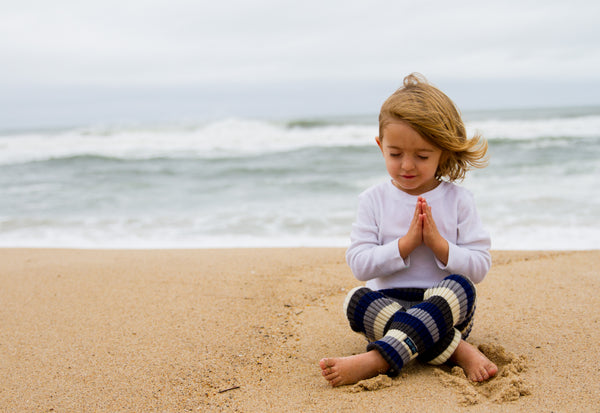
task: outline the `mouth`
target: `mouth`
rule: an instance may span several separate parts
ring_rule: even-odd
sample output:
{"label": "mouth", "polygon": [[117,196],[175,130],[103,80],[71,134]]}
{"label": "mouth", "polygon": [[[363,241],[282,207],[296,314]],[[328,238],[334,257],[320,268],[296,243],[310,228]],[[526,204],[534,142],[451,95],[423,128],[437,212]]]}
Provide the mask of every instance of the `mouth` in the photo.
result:
{"label": "mouth", "polygon": [[417,176],[413,175],[401,175],[401,178],[406,179],[413,179]]}

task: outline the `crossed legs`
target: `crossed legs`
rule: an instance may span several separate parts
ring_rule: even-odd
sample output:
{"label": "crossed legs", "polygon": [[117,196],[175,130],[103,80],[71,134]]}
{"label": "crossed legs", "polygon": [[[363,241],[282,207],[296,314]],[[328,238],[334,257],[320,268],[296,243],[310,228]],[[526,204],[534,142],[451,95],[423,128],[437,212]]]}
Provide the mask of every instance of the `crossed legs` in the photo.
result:
{"label": "crossed legs", "polygon": [[[459,275],[450,275],[435,286],[421,292],[422,303],[406,309],[396,300],[381,292],[362,287],[356,288],[348,294],[344,307],[352,329],[365,335],[368,341],[367,352],[353,356],[341,358],[326,358],[319,361],[323,376],[333,386],[353,383],[383,373],[393,376],[398,374],[403,365],[417,357],[423,361],[433,364],[442,364],[448,361],[454,362],[463,368],[468,378],[474,381],[485,381],[497,373],[497,367],[473,346],[464,341],[471,329],[475,305],[475,288],[469,280]],[[404,290],[414,295],[414,290]]]}

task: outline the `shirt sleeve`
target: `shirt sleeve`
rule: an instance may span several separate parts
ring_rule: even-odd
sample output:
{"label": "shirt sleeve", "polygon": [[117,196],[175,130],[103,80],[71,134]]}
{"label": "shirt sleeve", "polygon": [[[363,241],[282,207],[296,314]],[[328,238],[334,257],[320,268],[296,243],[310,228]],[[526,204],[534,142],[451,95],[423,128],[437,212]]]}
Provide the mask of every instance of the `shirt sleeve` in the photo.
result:
{"label": "shirt sleeve", "polygon": [[400,255],[398,247],[398,239],[382,245],[380,239],[378,221],[376,217],[377,211],[371,198],[363,194],[359,197],[357,217],[356,222],[352,225],[351,240],[351,244],[346,253],[346,260],[356,278],[361,281],[367,281],[372,279],[389,275],[406,268],[410,266],[410,259],[404,260]]}
{"label": "shirt sleeve", "polygon": [[456,243],[449,242],[449,247],[448,262],[445,266],[437,259],[437,263],[440,268],[449,272],[460,274],[466,276],[474,283],[478,283],[482,281],[489,270],[491,266],[491,255],[489,251],[491,244],[491,240],[488,232],[484,229],[481,221],[476,209],[474,199],[470,192],[466,192],[458,207],[457,238]]}

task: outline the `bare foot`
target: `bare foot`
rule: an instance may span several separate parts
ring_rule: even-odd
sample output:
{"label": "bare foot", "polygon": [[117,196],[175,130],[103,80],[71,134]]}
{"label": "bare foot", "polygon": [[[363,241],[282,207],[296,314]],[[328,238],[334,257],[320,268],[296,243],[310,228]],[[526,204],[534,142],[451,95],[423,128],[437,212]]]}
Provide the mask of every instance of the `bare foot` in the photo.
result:
{"label": "bare foot", "polygon": [[461,340],[455,351],[450,358],[451,361],[459,365],[464,370],[465,374],[470,381],[482,382],[496,375],[498,371],[498,367],[476,348],[470,344],[463,340]]}
{"label": "bare foot", "polygon": [[377,350],[371,350],[369,352],[347,357],[339,358],[324,358],[319,363],[323,375],[328,382],[334,387],[342,385],[353,384],[359,381],[373,377],[386,372],[389,368],[389,365]]}

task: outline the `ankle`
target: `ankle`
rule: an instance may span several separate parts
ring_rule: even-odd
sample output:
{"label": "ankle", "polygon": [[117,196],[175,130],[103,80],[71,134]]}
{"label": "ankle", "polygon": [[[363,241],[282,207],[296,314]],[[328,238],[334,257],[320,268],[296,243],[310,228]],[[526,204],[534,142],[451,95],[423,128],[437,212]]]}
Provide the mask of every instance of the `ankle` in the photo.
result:
{"label": "ankle", "polygon": [[373,366],[373,370],[379,374],[383,374],[390,370],[390,365],[377,350],[371,350],[365,354],[369,359],[370,364]]}

